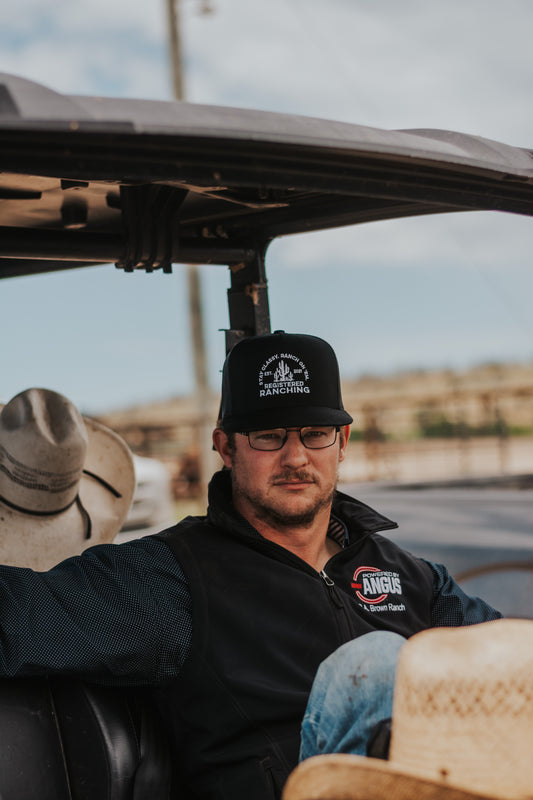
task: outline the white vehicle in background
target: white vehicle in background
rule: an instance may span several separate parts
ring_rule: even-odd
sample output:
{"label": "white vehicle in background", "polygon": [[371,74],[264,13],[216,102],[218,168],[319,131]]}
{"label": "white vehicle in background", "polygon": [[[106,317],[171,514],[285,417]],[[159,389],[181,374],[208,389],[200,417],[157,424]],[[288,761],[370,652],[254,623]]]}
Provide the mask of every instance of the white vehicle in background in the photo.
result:
{"label": "white vehicle in background", "polygon": [[136,478],[136,486],[131,507],[123,526],[116,538],[116,542],[126,541],[161,530],[174,524],[175,516],[170,473],[163,463],[155,459],[134,455],[134,462]]}

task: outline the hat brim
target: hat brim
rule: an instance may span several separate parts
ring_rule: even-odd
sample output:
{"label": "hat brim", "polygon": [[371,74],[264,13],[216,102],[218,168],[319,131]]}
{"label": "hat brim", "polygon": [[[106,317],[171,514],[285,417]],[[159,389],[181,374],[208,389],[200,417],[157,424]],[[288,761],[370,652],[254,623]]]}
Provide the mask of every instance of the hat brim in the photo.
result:
{"label": "hat brim", "polygon": [[133,498],[136,480],[133,458],[130,450],[122,438],[105,426],[93,420],[83,417],[88,435],[88,446],[79,493],[83,504],[91,516],[94,544],[98,541],[111,541],[119,531],[129,511]]}
{"label": "hat brim", "polygon": [[254,430],[265,430],[278,427],[303,427],[313,425],[330,426],[328,425],[341,426],[351,424],[354,420],[347,412],[341,409],[334,409],[312,406],[304,406],[300,407],[272,408],[252,413],[226,416],[223,421],[223,430],[230,432],[246,432]]}
{"label": "hat brim", "polygon": [[19,511],[0,501],[0,563],[17,566],[27,566],[39,571],[46,570],[68,557],[79,554],[85,549],[96,544],[112,542],[122,525],[130,508],[135,488],[135,473],[132,455],[124,441],[114,432],[97,422],[84,417],[88,438],[88,446],[78,493],[82,506],[90,517],[91,536],[87,539],[87,520],[76,502],[58,514],[40,516]]}
{"label": "hat brim", "polygon": [[484,794],[480,794],[451,786],[444,781],[433,781],[419,777],[401,770],[394,763],[380,759],[344,754],[317,755],[304,761],[291,773],[283,791],[282,800],[495,800]]}

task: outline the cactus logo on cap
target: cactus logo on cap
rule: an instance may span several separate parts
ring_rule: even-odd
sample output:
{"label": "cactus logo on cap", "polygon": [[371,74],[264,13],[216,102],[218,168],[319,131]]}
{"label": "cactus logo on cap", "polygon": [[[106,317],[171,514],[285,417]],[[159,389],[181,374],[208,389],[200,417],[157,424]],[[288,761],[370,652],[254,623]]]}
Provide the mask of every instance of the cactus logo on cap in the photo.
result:
{"label": "cactus logo on cap", "polygon": [[299,357],[289,353],[276,353],[268,358],[260,368],[258,380],[260,398],[269,397],[276,395],[301,394],[310,394],[309,379],[309,373],[305,364]]}

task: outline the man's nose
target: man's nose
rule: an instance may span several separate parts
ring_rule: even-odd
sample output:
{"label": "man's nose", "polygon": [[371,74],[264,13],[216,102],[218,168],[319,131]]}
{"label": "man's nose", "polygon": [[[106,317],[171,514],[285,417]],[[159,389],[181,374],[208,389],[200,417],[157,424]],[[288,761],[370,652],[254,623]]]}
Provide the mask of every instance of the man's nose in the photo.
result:
{"label": "man's nose", "polygon": [[299,431],[287,431],[287,440],[281,450],[281,455],[282,463],[294,465],[307,463],[308,459],[307,449],[303,444],[301,440]]}

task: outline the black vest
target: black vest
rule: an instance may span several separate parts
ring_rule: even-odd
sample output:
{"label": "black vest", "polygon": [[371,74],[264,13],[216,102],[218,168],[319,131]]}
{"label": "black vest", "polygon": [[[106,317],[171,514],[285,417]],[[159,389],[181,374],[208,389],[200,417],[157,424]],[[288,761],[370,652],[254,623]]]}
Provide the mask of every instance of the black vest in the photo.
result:
{"label": "black vest", "polygon": [[300,727],[312,682],[320,662],[343,643],[371,630],[386,629],[408,636],[430,625],[433,581],[430,567],[375,532],[397,526],[369,507],[337,492],[332,513],[347,524],[351,544],[329,560],[322,575],[294,554],[260,536],[231,506],[229,475],[221,471],[211,482],[208,518],[189,518],[159,536],[173,551],[187,577],[193,600],[193,638],[191,652],[179,679],[166,687],[160,695],[174,724],[182,772],[187,782],[186,796],[208,800],[271,800],[278,797],[289,772],[297,764]]}

